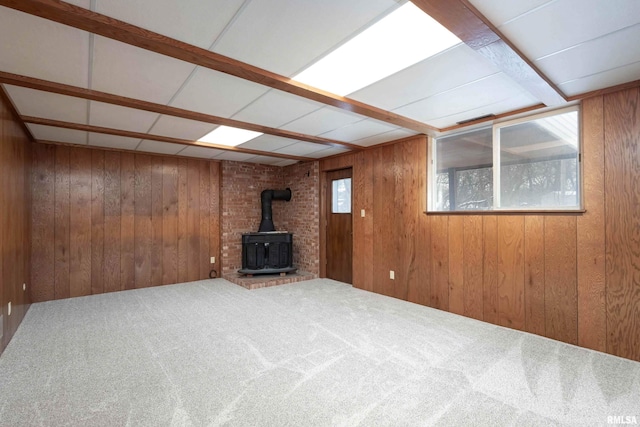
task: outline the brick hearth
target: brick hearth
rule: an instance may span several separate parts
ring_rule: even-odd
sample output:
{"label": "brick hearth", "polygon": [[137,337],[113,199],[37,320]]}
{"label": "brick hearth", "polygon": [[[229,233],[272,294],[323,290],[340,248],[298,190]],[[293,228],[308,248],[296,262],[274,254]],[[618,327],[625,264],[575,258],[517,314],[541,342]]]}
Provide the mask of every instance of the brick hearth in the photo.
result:
{"label": "brick hearth", "polygon": [[318,276],[314,275],[314,274],[302,271],[298,271],[295,273],[286,274],[286,276],[274,275],[256,275],[252,277],[248,277],[237,273],[229,273],[224,275],[224,279],[250,290],[298,282],[312,279]]}

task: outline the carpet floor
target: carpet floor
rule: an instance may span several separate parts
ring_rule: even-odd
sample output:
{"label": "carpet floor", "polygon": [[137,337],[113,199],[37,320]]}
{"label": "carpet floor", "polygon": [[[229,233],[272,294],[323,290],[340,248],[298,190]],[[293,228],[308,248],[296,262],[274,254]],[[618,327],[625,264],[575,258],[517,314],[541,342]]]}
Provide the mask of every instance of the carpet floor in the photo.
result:
{"label": "carpet floor", "polygon": [[639,363],[360,290],[336,281],[321,279],[249,291],[220,278],[196,282],[33,304],[0,360],[0,426],[382,426],[440,425],[445,426],[504,426],[603,425],[617,421],[640,422],[640,367]]}

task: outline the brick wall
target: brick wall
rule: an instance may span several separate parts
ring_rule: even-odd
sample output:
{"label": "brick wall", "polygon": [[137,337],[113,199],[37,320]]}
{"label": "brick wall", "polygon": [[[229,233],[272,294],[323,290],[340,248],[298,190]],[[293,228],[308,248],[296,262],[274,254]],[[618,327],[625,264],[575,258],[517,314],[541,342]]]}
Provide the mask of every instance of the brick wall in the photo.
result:
{"label": "brick wall", "polygon": [[319,271],[319,162],[309,162],[299,163],[283,168],[284,187],[291,188],[293,195],[284,218],[284,224],[287,230],[294,233],[293,261],[295,266],[301,270],[311,273],[317,278]]}
{"label": "brick wall", "polygon": [[294,266],[317,276],[319,272],[319,162],[307,162],[293,165],[284,168],[239,162],[222,161],[221,242],[222,276],[234,273],[241,267],[241,234],[249,232],[257,232],[260,223],[261,213],[260,193],[266,189],[283,189],[289,187],[292,191],[292,198],[291,202],[273,201],[273,219],[276,230],[294,232],[294,247],[293,252]]}

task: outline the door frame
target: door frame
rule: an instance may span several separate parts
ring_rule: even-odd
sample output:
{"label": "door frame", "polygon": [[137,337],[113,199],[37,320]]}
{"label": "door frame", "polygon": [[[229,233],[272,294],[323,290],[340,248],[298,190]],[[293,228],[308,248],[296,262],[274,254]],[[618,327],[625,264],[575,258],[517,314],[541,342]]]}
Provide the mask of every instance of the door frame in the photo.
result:
{"label": "door frame", "polygon": [[[354,216],[353,211],[354,207],[353,200],[353,171],[354,169],[352,165],[344,165],[346,166],[331,169],[321,170],[320,175],[320,202],[319,206],[320,210],[320,219],[319,223],[320,229],[320,254],[319,277],[322,278],[327,278],[327,273],[326,269],[327,263],[327,248],[326,244],[327,238],[327,221],[328,181],[327,179],[328,173],[342,170],[351,169],[352,183],[352,231],[354,226]],[[353,248],[352,251],[352,278],[354,269],[353,264]],[[352,232],[352,249],[353,247],[353,239],[354,237]]]}

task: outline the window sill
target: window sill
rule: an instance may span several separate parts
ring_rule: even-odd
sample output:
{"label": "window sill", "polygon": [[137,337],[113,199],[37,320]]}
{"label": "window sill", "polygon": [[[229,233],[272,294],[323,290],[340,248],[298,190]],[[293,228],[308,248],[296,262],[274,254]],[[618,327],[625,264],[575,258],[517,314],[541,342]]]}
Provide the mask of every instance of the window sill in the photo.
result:
{"label": "window sill", "polygon": [[569,210],[477,210],[455,211],[429,211],[423,212],[427,215],[501,215],[581,215],[585,213],[587,209],[573,209]]}

